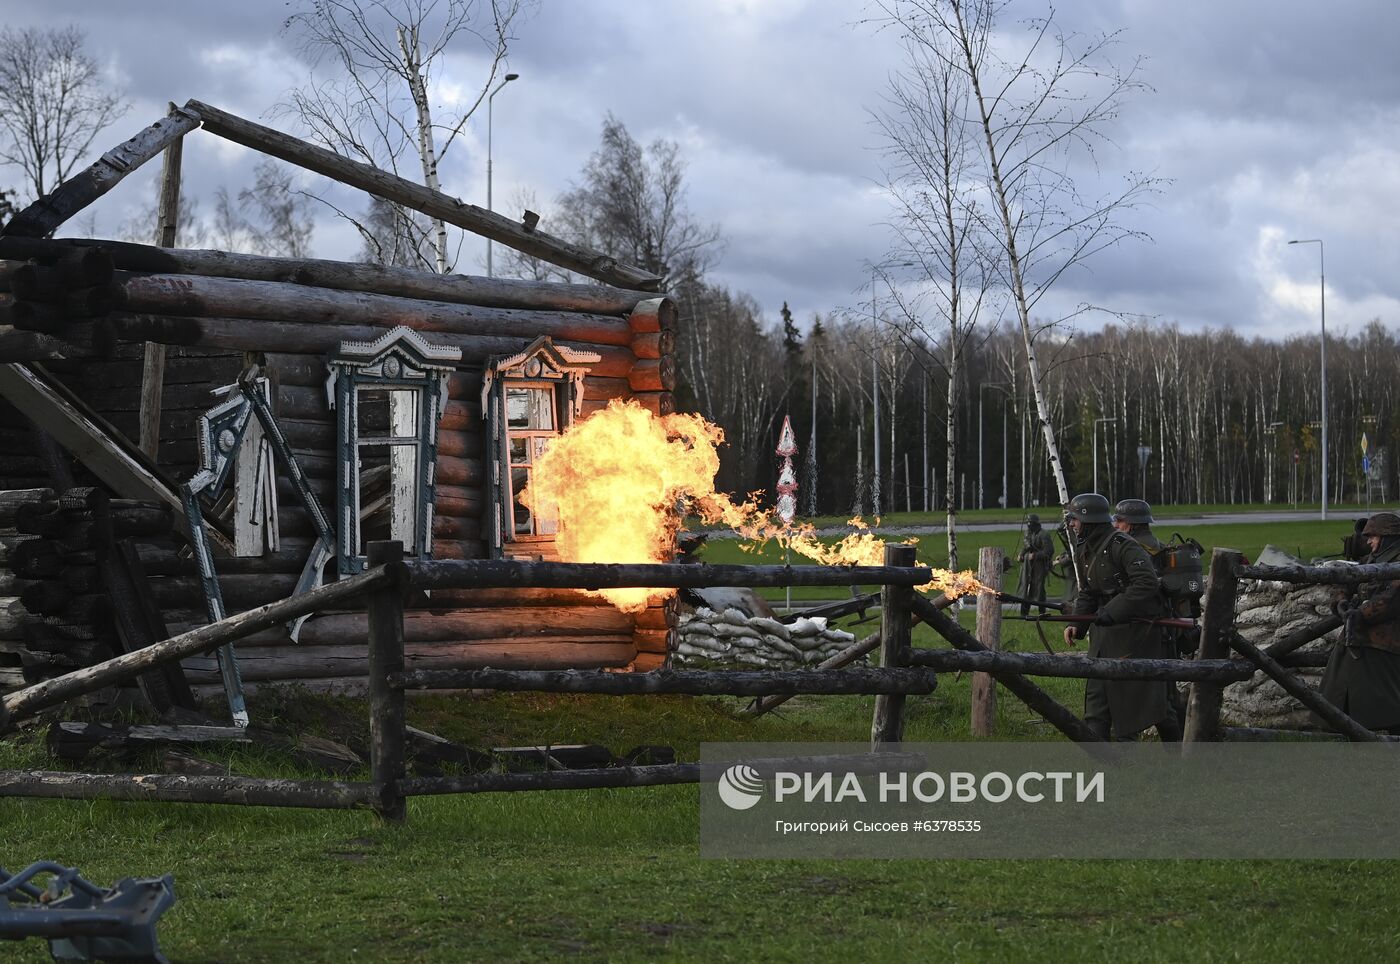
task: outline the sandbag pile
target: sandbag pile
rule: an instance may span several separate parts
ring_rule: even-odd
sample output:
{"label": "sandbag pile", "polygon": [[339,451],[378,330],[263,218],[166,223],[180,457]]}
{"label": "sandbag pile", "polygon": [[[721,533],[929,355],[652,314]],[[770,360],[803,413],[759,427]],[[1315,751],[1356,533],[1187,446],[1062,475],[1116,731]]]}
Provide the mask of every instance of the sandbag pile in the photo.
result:
{"label": "sandbag pile", "polygon": [[[1245,583],[1247,589],[1238,596],[1236,606],[1236,626],[1244,638],[1262,648],[1331,614],[1331,606],[1334,587],[1327,585],[1300,586],[1281,582]],[[1261,671],[1249,679],[1228,685],[1223,692],[1222,720],[1226,725],[1296,729],[1316,729],[1317,725],[1310,712]],[[1337,629],[1299,649],[1300,654],[1327,653],[1339,638],[1341,630]],[[1323,672],[1321,667],[1298,667],[1291,671],[1315,690],[1319,687]]]}
{"label": "sandbag pile", "polygon": [[777,669],[795,669],[813,666],[853,645],[856,639],[852,634],[829,628],[824,618],[802,618],[786,625],[771,617],[747,617],[737,609],[731,608],[718,612],[701,606],[693,615],[682,615],[678,628],[679,641],[672,660],[679,665],[704,666],[740,665]]}

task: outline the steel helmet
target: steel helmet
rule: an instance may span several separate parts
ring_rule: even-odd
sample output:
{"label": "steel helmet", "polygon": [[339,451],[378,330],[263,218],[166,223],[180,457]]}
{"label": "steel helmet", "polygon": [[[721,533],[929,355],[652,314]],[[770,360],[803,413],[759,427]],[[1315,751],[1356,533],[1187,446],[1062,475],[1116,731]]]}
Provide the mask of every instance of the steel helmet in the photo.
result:
{"label": "steel helmet", "polygon": [[1039,524],[1041,520],[1038,514],[1032,513],[1027,516],[1026,522],[1030,523],[1034,523]]}
{"label": "steel helmet", "polygon": [[1365,536],[1393,536],[1400,535],[1400,515],[1390,512],[1381,512],[1373,515],[1369,518],[1360,533]]}
{"label": "steel helmet", "polygon": [[1138,499],[1127,499],[1119,502],[1113,511],[1114,518],[1125,521],[1131,524],[1150,524],[1154,522],[1150,506],[1146,501]]}
{"label": "steel helmet", "polygon": [[1108,523],[1112,521],[1109,502],[1105,497],[1097,493],[1082,493],[1074,497],[1066,508],[1066,516],[1076,518],[1083,524]]}

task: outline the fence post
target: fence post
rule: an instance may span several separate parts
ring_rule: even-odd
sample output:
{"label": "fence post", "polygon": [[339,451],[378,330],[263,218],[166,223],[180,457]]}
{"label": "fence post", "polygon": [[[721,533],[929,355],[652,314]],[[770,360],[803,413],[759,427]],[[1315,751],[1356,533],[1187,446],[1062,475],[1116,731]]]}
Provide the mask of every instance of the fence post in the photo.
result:
{"label": "fence post", "polygon": [[[911,587],[884,585],[882,589],[881,648],[881,666],[896,667],[903,665],[900,653],[911,646],[912,615],[910,606],[915,591]],[[903,738],[905,701],[904,694],[877,695],[873,714],[871,737],[872,749],[878,749],[880,744],[901,742]],[[897,544],[885,546],[884,565],[892,567],[913,567],[917,563],[915,546]]]}
{"label": "fence post", "polygon": [[[406,743],[405,693],[401,688],[389,685],[389,675],[404,671],[403,585],[401,576],[371,591],[367,598],[371,776],[374,789],[373,809],[386,821],[401,822],[406,818],[405,799],[398,784],[406,775],[405,751]],[[370,567],[382,565],[401,566],[403,543],[376,541],[367,545],[367,560]]]}
{"label": "fence post", "polygon": [[[1199,648],[1196,657],[1200,659],[1227,659],[1232,655],[1231,638],[1235,630],[1235,607],[1238,590],[1237,566],[1243,562],[1243,555],[1234,549],[1214,548],[1206,587]],[[1221,739],[1220,726],[1223,686],[1219,683],[1200,681],[1191,684],[1183,738],[1183,754],[1189,754],[1191,742],[1217,742]]]}
{"label": "fence post", "polygon": [[[988,737],[992,735],[996,713],[996,681],[989,673],[978,672],[973,674],[971,685],[971,732],[973,736]],[[1002,618],[1002,604],[995,594],[979,593],[977,597],[976,620],[976,638],[989,650],[999,650]],[[992,546],[980,549],[978,579],[983,585],[995,590],[1002,589],[1004,551],[1000,548]]]}

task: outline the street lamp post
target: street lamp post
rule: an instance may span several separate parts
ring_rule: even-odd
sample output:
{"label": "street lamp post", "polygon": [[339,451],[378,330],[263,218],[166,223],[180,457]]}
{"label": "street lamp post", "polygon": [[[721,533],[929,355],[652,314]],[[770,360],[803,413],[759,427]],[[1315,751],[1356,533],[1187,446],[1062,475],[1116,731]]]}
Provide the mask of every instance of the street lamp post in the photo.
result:
{"label": "street lamp post", "polygon": [[1265,503],[1272,503],[1275,464],[1276,460],[1276,445],[1277,429],[1285,423],[1281,421],[1272,421],[1265,427],[1265,434],[1268,439],[1268,443],[1266,447],[1266,454]]}
{"label": "street lamp post", "polygon": [[1100,423],[1111,423],[1116,422],[1116,418],[1110,417],[1102,417],[1094,420],[1092,434],[1093,458],[1093,491],[1099,493],[1098,453],[1097,442],[1097,428]]}
{"label": "street lamp post", "polygon": [[[502,81],[492,92],[488,98],[488,154],[487,177],[487,190],[488,212],[493,211],[492,183],[493,179],[492,148],[493,104],[494,98],[506,85],[519,77],[519,73],[507,73]],[[488,237],[487,242],[487,277],[493,277],[493,242]]]}
{"label": "street lamp post", "polygon": [[872,516],[879,516],[881,503],[880,478],[881,455],[880,448],[878,359],[878,312],[876,296],[876,280],[877,268],[872,264],[871,271],[872,324],[871,359],[871,379],[873,414],[873,469],[871,485]]}
{"label": "street lamp post", "polygon": [[1325,266],[1324,245],[1322,239],[1298,239],[1287,242],[1291,244],[1317,243],[1319,247],[1321,330],[1320,365],[1321,415],[1321,518],[1324,522],[1327,517],[1328,485],[1327,378],[1325,310]]}

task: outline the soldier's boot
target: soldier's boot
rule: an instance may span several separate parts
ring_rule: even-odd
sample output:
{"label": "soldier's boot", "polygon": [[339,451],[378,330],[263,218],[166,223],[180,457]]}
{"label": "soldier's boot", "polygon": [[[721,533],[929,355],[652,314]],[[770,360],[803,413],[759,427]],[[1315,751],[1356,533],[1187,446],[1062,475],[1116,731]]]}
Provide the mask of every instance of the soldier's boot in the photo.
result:
{"label": "soldier's boot", "polygon": [[1112,739],[1112,729],[1106,682],[1101,680],[1091,679],[1086,681],[1084,707],[1084,721],[1097,740],[1108,741]]}
{"label": "soldier's boot", "polygon": [[1183,738],[1183,728],[1175,712],[1169,709],[1169,714],[1155,725],[1162,743],[1181,743]]}

